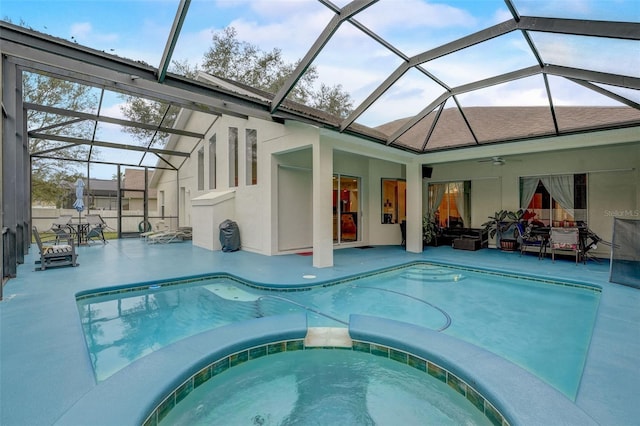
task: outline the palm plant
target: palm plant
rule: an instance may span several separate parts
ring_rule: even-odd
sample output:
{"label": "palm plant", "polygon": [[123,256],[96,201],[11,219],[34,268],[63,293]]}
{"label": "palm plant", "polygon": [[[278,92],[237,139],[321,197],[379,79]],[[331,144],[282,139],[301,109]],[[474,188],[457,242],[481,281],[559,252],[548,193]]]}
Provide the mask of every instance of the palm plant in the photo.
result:
{"label": "palm plant", "polygon": [[493,238],[497,235],[497,241],[500,241],[505,233],[516,223],[522,219],[524,212],[523,208],[515,211],[502,210],[495,212],[493,216],[488,217],[490,220],[481,225],[484,229],[488,231],[490,237]]}

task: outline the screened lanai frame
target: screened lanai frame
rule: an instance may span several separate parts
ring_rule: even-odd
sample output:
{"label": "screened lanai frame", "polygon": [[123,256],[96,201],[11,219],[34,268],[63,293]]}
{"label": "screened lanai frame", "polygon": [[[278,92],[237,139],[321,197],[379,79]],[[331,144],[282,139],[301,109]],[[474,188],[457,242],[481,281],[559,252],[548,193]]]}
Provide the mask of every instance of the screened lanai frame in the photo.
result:
{"label": "screened lanai frame", "polygon": [[[536,3],[525,0],[503,0],[512,18],[481,30],[426,49],[407,53],[390,37],[384,37],[367,25],[366,11],[387,0],[317,1],[331,18],[281,89],[275,95],[247,88],[241,92],[168,73],[169,66],[191,4],[190,0],[180,0],[159,65],[155,67],[76,44],[2,22],[0,35],[3,55],[3,207],[3,276],[15,274],[15,266],[26,250],[29,219],[29,156],[44,158],[55,155],[51,152],[29,152],[28,140],[40,138],[56,139],[62,146],[79,144],[99,148],[139,154],[139,161],[111,163],[125,165],[178,170],[191,153],[173,149],[171,135],[193,137],[195,146],[207,129],[192,130],[120,120],[99,113],[101,103],[94,112],[62,110],[55,106],[30,103],[20,98],[20,72],[39,73],[95,87],[102,93],[114,92],[156,100],[176,109],[205,112],[212,115],[228,114],[243,117],[249,116],[282,122],[288,119],[301,121],[418,154],[541,137],[638,126],[640,122],[640,84],[638,59],[628,55],[617,62],[623,66],[615,70],[584,68],[585,63],[558,63],[546,52],[545,41],[552,37],[607,40],[612,44],[636,46],[640,36],[639,17],[629,17],[632,22],[572,19],[570,7],[564,8],[567,15],[562,17],[536,10]],[[342,28],[358,31],[395,58],[388,76],[358,102],[354,110],[344,119],[291,102],[288,97],[305,72],[313,65]],[[532,136],[526,133],[484,139],[473,127],[473,107],[466,107],[464,97],[476,91],[525,80],[536,78],[547,97],[542,104],[550,117],[548,129]],[[528,50],[528,63],[522,67],[453,85],[437,73],[437,62],[506,37],[521,38]],[[562,106],[555,103],[551,93],[554,80],[574,85],[622,107],[626,113],[620,118],[576,128],[564,128],[559,124]],[[69,136],[53,136],[50,129],[30,129],[25,120],[27,111],[39,111],[94,123],[96,128],[109,125],[142,128],[157,134],[142,144],[97,139],[95,135],[79,140]],[[422,108],[408,116],[379,126],[367,125],[366,114],[378,108],[397,84],[411,76],[419,76],[431,88],[432,98],[424,98]],[[435,136],[444,133],[439,123],[452,109],[468,135],[453,143],[444,142]],[[536,12],[533,16],[521,16],[516,6]],[[99,164],[101,160],[89,157],[86,162]]]}

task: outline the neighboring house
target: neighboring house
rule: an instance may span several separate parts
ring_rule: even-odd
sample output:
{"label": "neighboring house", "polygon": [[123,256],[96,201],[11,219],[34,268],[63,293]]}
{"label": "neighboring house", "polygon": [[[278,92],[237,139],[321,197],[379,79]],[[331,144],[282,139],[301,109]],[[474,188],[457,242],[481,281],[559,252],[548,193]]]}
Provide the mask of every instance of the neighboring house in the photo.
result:
{"label": "neighboring house", "polygon": [[[88,199],[88,206],[90,210],[117,210],[118,202],[118,182],[114,179],[98,179],[92,178],[85,185],[85,203]],[[144,190],[145,186],[144,177],[144,170],[134,169],[125,169],[124,175],[122,181],[122,209],[126,211],[134,210],[137,211],[142,211],[144,207]],[[68,209],[72,209],[76,198],[74,184],[69,184],[69,194],[66,196],[63,208]],[[150,188],[148,194],[149,209],[154,210],[157,203],[157,190]],[[148,172],[149,180],[153,172]]]}
{"label": "neighboring house", "polygon": [[[85,188],[85,193],[89,192],[89,207],[93,210],[117,210],[117,181],[112,179],[90,179],[87,186]],[[71,188],[71,205],[67,208],[73,208],[73,203],[75,200],[75,188]]]}
{"label": "neighboring house", "polygon": [[[570,129],[585,123],[640,123],[640,113],[632,108],[562,107],[556,109],[558,126],[570,134],[549,137],[549,125],[538,118],[549,113],[544,107],[468,108],[464,119],[452,110],[443,110],[441,119],[435,129],[430,115],[402,136],[405,146],[421,149],[427,140],[433,151],[419,154],[313,125],[313,121],[305,122],[284,119],[279,122],[223,115],[213,121],[207,114],[181,111],[176,125],[185,129],[202,125],[203,120],[210,120],[210,128],[179,172],[157,169],[149,185],[158,189],[160,203],[166,214],[178,215],[181,226],[193,226],[193,244],[213,250],[220,248],[218,225],[227,218],[239,224],[242,249],[266,255],[313,251],[313,266],[333,266],[333,248],[397,244],[401,242],[400,221],[407,220],[407,251],[422,252],[422,217],[429,207],[449,215],[440,222],[460,221],[463,226],[477,228],[498,210],[530,207],[539,210],[540,218],[551,222],[559,218],[585,221],[593,231],[606,240],[611,240],[613,217],[640,217],[640,133],[637,126],[571,135]],[[539,186],[540,177],[561,176],[572,183],[573,200],[560,199]],[[372,135],[388,137],[405,123],[401,120],[373,129],[363,129]],[[198,78],[231,90],[234,86],[222,80],[201,73]],[[476,134],[471,134],[464,120],[486,122]],[[169,140],[168,149],[188,147],[177,135]],[[508,133],[521,140],[511,143],[486,143],[504,139]],[[310,115],[323,113],[310,109]],[[538,185],[530,191],[522,188]],[[456,151],[445,149],[456,145]]]}
{"label": "neighboring house", "polygon": [[[90,209],[103,210],[117,210],[117,181],[108,179],[95,179],[91,178],[88,183],[84,178],[85,185],[84,189],[85,199],[85,207],[87,202]],[[73,183],[68,183],[68,193],[65,195],[62,207],[64,209],[74,209],[73,205],[76,199],[75,186]]]}
{"label": "neighboring house", "polygon": [[[123,193],[123,210],[129,210],[142,211],[144,207],[145,171],[141,169],[125,169],[122,185]],[[154,188],[148,188],[148,206],[149,210],[156,210],[157,198],[157,190]],[[151,180],[152,172],[148,172],[148,178]]]}

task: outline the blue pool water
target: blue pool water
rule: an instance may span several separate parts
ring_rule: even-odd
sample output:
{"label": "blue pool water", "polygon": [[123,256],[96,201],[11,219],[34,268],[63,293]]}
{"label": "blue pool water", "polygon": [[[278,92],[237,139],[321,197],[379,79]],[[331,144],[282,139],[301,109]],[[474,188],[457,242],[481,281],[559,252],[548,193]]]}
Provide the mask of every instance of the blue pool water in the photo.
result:
{"label": "blue pool water", "polygon": [[169,412],[159,425],[264,425],[407,425],[430,424],[442,426],[451,425],[491,425],[490,421],[468,400],[446,384],[416,369],[389,359],[353,351],[316,349],[276,354],[254,360],[229,369],[195,389]]}
{"label": "blue pool water", "polygon": [[427,264],[418,264],[328,286],[302,291],[272,291],[250,287],[230,278],[213,278],[192,283],[78,299],[78,306],[97,380],[103,380],[135,360],[182,338],[241,320],[292,312],[307,311],[309,326],[346,326],[350,314],[366,314],[402,321],[437,330],[484,348],[525,368],[572,398],[576,395],[595,319],[600,293],[586,287],[568,286]]}

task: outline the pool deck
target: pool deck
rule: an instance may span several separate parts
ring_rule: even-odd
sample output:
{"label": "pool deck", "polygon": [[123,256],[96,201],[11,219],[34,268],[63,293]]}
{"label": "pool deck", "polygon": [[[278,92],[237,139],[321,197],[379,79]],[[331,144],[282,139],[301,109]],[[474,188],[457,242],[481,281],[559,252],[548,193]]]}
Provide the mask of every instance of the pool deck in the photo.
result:
{"label": "pool deck", "polygon": [[[575,404],[598,424],[622,426],[637,424],[640,412],[637,396],[640,392],[640,290],[608,282],[609,266],[607,261],[575,265],[571,260],[538,260],[536,256],[485,249],[473,252],[454,250],[449,247],[428,248],[421,254],[408,253],[396,246],[335,250],[333,268],[313,269],[311,256],[292,255],[269,257],[243,251],[231,253],[213,252],[184,243],[147,245],[143,240],[128,239],[78,248],[80,267],[66,267],[34,272],[35,248],[18,268],[18,277],[9,281],[4,287],[4,299],[0,305],[0,425],[54,425],[96,386],[79,319],[75,298],[77,293],[95,289],[219,272],[229,273],[258,283],[292,286],[327,281],[415,261],[433,261],[591,284],[602,287],[602,295],[587,359]],[[107,414],[97,419],[88,419],[86,424],[114,424]]]}

